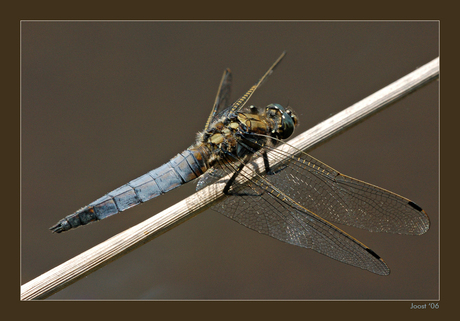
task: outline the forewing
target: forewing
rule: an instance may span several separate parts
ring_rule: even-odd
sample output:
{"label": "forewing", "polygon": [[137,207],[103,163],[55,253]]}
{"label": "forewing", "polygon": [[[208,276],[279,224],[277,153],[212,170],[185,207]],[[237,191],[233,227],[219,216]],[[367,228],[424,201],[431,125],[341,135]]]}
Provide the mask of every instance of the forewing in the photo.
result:
{"label": "forewing", "polygon": [[375,232],[388,232],[401,234],[418,235],[425,233],[429,228],[429,219],[424,210],[408,199],[384,189],[342,174],[318,160],[303,152],[298,151],[297,155],[293,156],[276,149],[269,153],[269,162],[276,163],[276,159],[285,159],[274,168],[275,175],[267,175],[266,179],[275,186],[302,206],[328,221],[366,229]]}
{"label": "forewing", "polygon": [[283,52],[280,56],[272,65],[266,72],[246,93],[230,106],[230,98],[232,79],[232,75],[230,69],[225,70],[220,82],[218,90],[213,107],[207,121],[205,125],[205,130],[209,129],[210,126],[216,119],[241,110],[252,95],[273,72],[274,70],[279,64],[284,57],[287,52]]}
{"label": "forewing", "polygon": [[284,51],[280,56],[272,65],[260,79],[241,97],[232,105],[229,111],[230,113],[239,111],[241,110],[252,95],[262,84],[273,72],[285,56],[286,52]]}
{"label": "forewing", "polygon": [[212,122],[216,119],[218,114],[222,112],[225,108],[229,107],[230,103],[230,99],[232,82],[232,75],[231,70],[227,68],[224,72],[220,82],[213,107],[205,126],[205,130],[207,130]]}

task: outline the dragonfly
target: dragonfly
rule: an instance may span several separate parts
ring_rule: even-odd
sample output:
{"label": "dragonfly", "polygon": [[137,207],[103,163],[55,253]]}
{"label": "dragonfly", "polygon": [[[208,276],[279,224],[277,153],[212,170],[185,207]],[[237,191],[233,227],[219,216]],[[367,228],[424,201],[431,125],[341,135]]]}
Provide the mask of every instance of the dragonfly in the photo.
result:
{"label": "dragonfly", "polygon": [[300,150],[281,148],[291,146],[286,141],[292,134],[300,121],[291,107],[274,103],[262,108],[247,104],[253,94],[273,72],[286,55],[284,51],[258,81],[242,96],[231,104],[232,72],[227,68],[223,73],[213,107],[203,130],[197,134],[196,140],[189,148],[175,156],[170,161],[116,189],[61,220],[50,228],[56,234],[106,218],[145,202],[193,180],[197,180],[197,191],[219,185],[215,183],[224,180],[223,189],[219,187],[224,195],[223,200],[211,208],[249,228],[289,244],[311,249],[338,261],[381,275],[388,275],[390,270],[386,263],[370,248],[334,225],[338,223],[371,231],[411,235],[422,235],[429,229],[430,221],[425,211],[411,200],[379,187],[345,175]]}

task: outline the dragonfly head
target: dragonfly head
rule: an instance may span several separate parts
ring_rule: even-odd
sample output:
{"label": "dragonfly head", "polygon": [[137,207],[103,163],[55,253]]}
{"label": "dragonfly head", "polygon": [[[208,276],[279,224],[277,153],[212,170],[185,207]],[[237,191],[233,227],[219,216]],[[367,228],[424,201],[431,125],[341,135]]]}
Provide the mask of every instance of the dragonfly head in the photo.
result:
{"label": "dragonfly head", "polygon": [[278,104],[269,104],[265,109],[266,116],[274,121],[275,125],[272,133],[276,135],[280,139],[286,139],[291,136],[295,128],[298,124],[298,119],[290,107],[285,108]]}

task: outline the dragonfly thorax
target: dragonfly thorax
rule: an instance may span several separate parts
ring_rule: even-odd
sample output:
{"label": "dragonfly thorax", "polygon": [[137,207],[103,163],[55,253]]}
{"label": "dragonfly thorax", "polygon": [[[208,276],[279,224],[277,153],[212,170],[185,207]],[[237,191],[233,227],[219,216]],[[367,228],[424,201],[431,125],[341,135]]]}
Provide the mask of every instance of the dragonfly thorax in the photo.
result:
{"label": "dragonfly thorax", "polygon": [[231,159],[233,157],[244,157],[249,151],[253,152],[257,152],[265,146],[272,146],[277,145],[277,140],[288,138],[293,132],[295,127],[298,123],[297,118],[290,108],[285,108],[278,104],[271,104],[262,109],[252,106],[243,111],[224,116],[212,123],[206,131],[199,133],[196,146],[200,146],[205,147],[208,152],[210,165],[216,160],[221,160],[225,158]]}

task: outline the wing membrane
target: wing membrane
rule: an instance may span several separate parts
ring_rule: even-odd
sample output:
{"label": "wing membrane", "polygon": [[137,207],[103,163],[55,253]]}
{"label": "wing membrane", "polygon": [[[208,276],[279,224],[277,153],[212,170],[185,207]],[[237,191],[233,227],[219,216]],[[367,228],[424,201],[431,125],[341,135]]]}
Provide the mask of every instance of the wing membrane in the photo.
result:
{"label": "wing membrane", "polygon": [[260,79],[259,79],[257,83],[252,86],[247,92],[232,105],[229,111],[229,113],[237,112],[237,111],[241,110],[252,95],[273,72],[274,70],[278,65],[284,57],[286,53],[286,51],[284,51],[280,56]]}
{"label": "wing membrane", "polygon": [[387,232],[400,234],[417,235],[425,233],[429,228],[429,219],[424,210],[408,199],[389,191],[376,186],[353,178],[340,173],[304,152],[299,151],[296,156],[289,155],[276,149],[270,155],[272,164],[276,158],[287,158],[278,165],[274,175],[267,175],[268,181],[304,207],[325,219],[331,222],[339,223],[368,230],[374,232]]}
{"label": "wing membrane", "polygon": [[221,111],[226,108],[230,105],[230,100],[232,80],[232,75],[231,70],[227,68],[224,72],[220,82],[218,90],[212,110],[205,125],[205,130],[207,130],[212,122],[215,120],[217,114]]}
{"label": "wing membrane", "polygon": [[273,72],[274,70],[284,57],[287,52],[283,52],[280,56],[267,71],[246,93],[230,106],[230,97],[232,81],[232,75],[230,69],[225,70],[221,79],[218,90],[213,107],[204,128],[205,130],[209,129],[210,125],[218,118],[241,110],[252,95]]}
{"label": "wing membrane", "polygon": [[[389,269],[381,258],[366,246],[335,226],[331,222],[339,223],[378,232],[386,232],[417,235],[425,233],[429,227],[429,218],[423,210],[408,199],[386,190],[342,174],[307,154],[298,150],[294,153],[287,148],[272,148],[265,146],[270,164],[277,164],[270,169],[274,174],[267,175],[264,168],[245,166],[240,174],[244,179],[237,179],[232,185],[226,198],[211,208],[247,227],[290,244],[312,249],[336,260],[359,267],[380,275],[389,275]],[[220,162],[214,166],[215,174],[211,173],[210,177],[199,183],[203,187],[212,183],[226,174],[233,174],[242,161]],[[255,156],[261,156],[259,151]]]}
{"label": "wing membrane", "polygon": [[[389,275],[389,269],[382,259],[366,246],[312,212],[299,206],[262,176],[257,175],[243,184],[235,183],[230,190],[231,195],[217,205],[213,209],[249,228],[290,244],[312,249],[320,253],[337,260],[372,272],[381,275]],[[248,175],[247,171],[243,170],[241,175]],[[229,173],[235,168],[228,168]]]}

